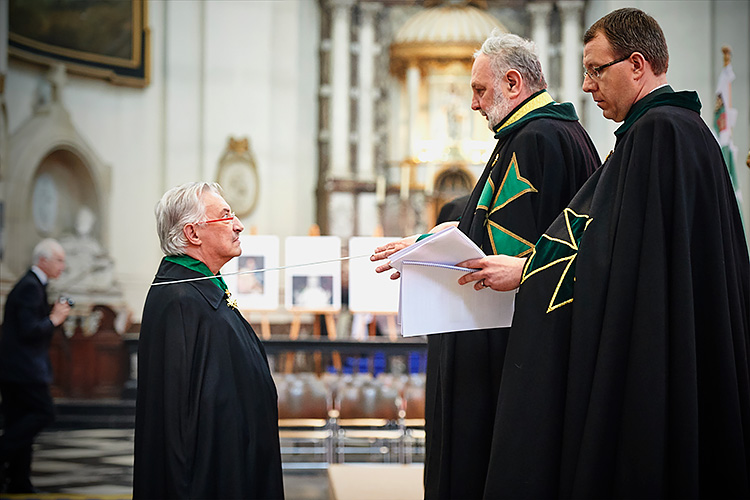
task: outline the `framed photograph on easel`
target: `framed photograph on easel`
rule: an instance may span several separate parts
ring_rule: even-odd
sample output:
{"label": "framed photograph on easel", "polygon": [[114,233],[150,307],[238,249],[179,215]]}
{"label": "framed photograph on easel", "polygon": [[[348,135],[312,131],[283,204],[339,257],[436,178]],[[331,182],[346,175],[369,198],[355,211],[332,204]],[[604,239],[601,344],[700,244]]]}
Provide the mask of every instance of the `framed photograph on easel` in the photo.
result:
{"label": "framed photograph on easel", "polygon": [[[351,312],[365,312],[377,314],[382,313],[398,313],[399,281],[389,279],[393,271],[377,274],[374,269],[384,262],[373,262],[367,257],[353,258],[349,261],[348,286],[348,307]],[[375,248],[399,239],[390,237],[351,237],[349,241],[349,256],[358,256],[372,254]]]}
{"label": "framed photograph on easel", "polygon": [[292,236],[285,239],[285,266],[294,266],[285,270],[285,306],[288,310],[302,312],[314,312],[318,313],[339,311],[341,307],[341,261],[341,241],[339,237],[333,236]]}
{"label": "framed photograph on easel", "polygon": [[240,235],[242,254],[225,265],[222,269],[222,274],[226,274],[225,279],[233,296],[237,298],[239,309],[247,311],[261,311],[276,310],[279,306],[280,285],[279,256],[279,237],[270,235]]}

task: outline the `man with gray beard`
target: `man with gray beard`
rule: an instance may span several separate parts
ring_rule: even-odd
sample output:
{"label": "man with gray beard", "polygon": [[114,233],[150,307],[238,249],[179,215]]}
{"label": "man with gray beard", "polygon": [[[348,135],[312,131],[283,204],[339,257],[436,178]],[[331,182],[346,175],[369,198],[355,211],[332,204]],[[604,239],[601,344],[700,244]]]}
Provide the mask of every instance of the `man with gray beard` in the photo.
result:
{"label": "man with gray beard", "polygon": [[[500,255],[526,257],[533,251],[535,242],[600,164],[594,145],[580,124],[572,103],[556,103],[546,90],[547,85],[533,43],[515,35],[493,33],[476,53],[471,75],[472,109],[484,115],[498,142],[459,220],[438,225],[430,232],[435,232],[455,224],[488,254],[474,266],[490,271]],[[428,337],[426,426],[425,498],[478,498],[483,497],[500,381],[508,335],[508,328],[434,334]],[[376,249],[372,260],[386,259],[395,252],[417,241],[421,236],[414,235]],[[475,289],[495,288],[489,278],[476,283]],[[387,262],[376,269],[383,273],[392,267]]]}

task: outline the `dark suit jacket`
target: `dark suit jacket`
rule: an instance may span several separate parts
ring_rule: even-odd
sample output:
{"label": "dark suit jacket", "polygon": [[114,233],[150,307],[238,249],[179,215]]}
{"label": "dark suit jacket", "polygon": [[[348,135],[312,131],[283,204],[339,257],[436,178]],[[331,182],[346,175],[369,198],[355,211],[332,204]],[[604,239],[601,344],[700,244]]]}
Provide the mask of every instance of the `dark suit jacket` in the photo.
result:
{"label": "dark suit jacket", "polygon": [[30,269],[17,283],[8,295],[5,306],[4,318],[0,340],[0,380],[22,383],[52,383],[52,373],[49,352],[50,343],[54,332],[54,326],[49,318],[50,307],[48,303],[45,287],[34,273]]}

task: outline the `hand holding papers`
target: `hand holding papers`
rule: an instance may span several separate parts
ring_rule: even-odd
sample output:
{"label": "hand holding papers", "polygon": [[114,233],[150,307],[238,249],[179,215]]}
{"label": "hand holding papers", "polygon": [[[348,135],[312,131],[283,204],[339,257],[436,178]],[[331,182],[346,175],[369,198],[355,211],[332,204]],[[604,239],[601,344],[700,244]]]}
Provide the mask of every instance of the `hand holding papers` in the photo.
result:
{"label": "hand holding papers", "polygon": [[391,266],[401,272],[399,315],[403,337],[438,333],[504,327],[510,326],[513,314],[515,290],[508,292],[497,292],[487,288],[477,291],[471,285],[458,285],[459,277],[473,270],[453,265],[466,260],[485,257],[485,253],[455,226],[428,237],[392,255],[390,261]]}
{"label": "hand holding papers", "polygon": [[402,262],[407,261],[430,262],[435,263],[453,265],[468,259],[485,257],[484,252],[467,236],[454,225],[444,230],[429,236],[391,255],[389,264],[395,269],[402,272]]}
{"label": "hand holding papers", "polygon": [[473,270],[449,265],[420,262],[404,261],[402,271],[400,297],[400,317],[402,335],[406,337],[439,333],[505,327],[511,326],[514,309],[515,290],[508,292],[498,292],[488,288],[477,291],[470,285],[459,285],[457,281],[459,277]]}

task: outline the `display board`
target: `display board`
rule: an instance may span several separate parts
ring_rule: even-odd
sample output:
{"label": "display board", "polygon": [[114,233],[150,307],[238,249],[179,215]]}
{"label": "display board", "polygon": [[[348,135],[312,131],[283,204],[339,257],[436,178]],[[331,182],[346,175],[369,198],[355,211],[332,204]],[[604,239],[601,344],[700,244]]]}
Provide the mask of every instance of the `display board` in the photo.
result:
{"label": "display board", "polygon": [[291,236],[286,238],[285,245],[285,306],[289,311],[329,312],[339,311],[341,307],[341,260],[341,239],[336,236]]}
{"label": "display board", "polygon": [[385,262],[383,261],[373,262],[367,257],[359,257],[363,255],[371,255],[376,248],[399,239],[391,237],[352,237],[349,241],[349,256],[353,257],[348,263],[349,268],[348,277],[348,304],[350,312],[393,313],[398,313],[399,284],[398,280],[390,280],[392,272],[376,273],[374,269]]}
{"label": "display board", "polygon": [[[276,310],[279,306],[280,285],[279,254],[280,243],[278,236],[266,235],[241,235],[240,240],[243,254],[224,265],[221,271],[230,290],[236,299],[241,310],[253,311]],[[268,269],[257,273],[253,271]]]}

